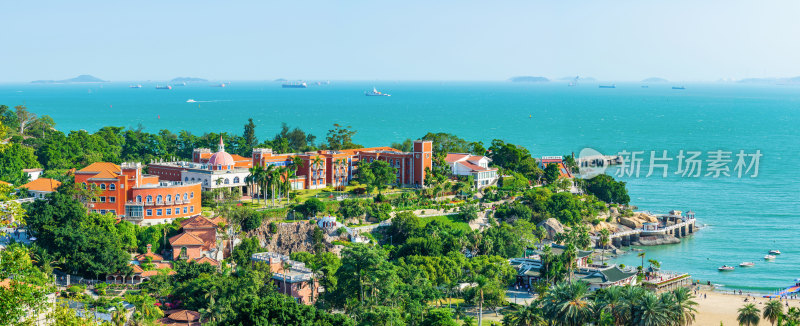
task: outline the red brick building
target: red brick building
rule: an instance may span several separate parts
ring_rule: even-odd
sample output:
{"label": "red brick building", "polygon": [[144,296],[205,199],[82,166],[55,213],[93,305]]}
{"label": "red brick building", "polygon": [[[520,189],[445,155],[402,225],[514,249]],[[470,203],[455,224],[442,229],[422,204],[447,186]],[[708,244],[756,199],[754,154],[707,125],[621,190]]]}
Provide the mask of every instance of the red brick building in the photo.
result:
{"label": "red brick building", "polygon": [[279,292],[294,297],[299,303],[306,304],[313,304],[318,298],[321,291],[318,282],[313,273],[310,269],[306,268],[304,263],[290,260],[288,256],[272,252],[255,253],[251,257],[252,261],[265,263],[269,265],[270,270],[273,274],[272,279],[274,284]]}
{"label": "red brick building", "polygon": [[112,163],[104,162],[97,162],[75,172],[75,180],[76,184],[101,190],[99,196],[93,201],[91,210],[102,214],[111,213],[134,223],[147,225],[171,222],[174,218],[195,216],[201,212],[200,204],[201,200],[200,195],[201,187],[199,183],[192,183],[160,181],[158,176],[142,174],[140,163],[124,163],[120,166]]}
{"label": "red brick building", "polygon": [[217,224],[201,215],[198,215],[186,220],[181,221],[181,226],[182,232],[170,238],[169,241],[173,251],[172,256],[173,260],[183,259],[184,260],[200,260],[204,257],[216,258],[220,259],[222,256],[217,244]]}

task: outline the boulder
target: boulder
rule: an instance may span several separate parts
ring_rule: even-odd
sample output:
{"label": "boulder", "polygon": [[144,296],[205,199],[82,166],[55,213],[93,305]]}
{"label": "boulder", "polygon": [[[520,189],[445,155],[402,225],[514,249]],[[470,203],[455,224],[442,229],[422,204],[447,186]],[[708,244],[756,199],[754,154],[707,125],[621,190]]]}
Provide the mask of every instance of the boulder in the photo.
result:
{"label": "boulder", "polygon": [[541,223],[537,226],[543,227],[547,233],[547,239],[553,240],[554,236],[559,233],[564,232],[564,227],[559,221],[554,218],[550,218]]}
{"label": "boulder", "polygon": [[617,207],[610,207],[609,209],[609,213],[613,216],[619,215],[619,211]]}
{"label": "boulder", "polygon": [[677,238],[671,235],[657,235],[655,236],[640,237],[638,241],[634,242],[633,245],[646,246],[652,246],[670,244],[675,244],[680,243],[680,239]]}
{"label": "boulder", "polygon": [[642,227],[642,222],[637,219],[633,218],[625,217],[620,217],[619,219],[619,223],[623,225],[632,229],[638,229]]}
{"label": "boulder", "polygon": [[634,217],[644,223],[645,222],[650,222],[654,223],[658,221],[657,217],[642,212],[638,212],[634,214]]}

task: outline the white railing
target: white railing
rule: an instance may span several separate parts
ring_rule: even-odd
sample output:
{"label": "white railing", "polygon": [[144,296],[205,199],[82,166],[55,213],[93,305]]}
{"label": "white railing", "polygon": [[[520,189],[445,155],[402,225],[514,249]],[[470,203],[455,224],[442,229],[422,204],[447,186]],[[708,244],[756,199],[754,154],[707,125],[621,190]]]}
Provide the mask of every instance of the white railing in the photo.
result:
{"label": "white railing", "polygon": [[[647,229],[641,228],[620,232],[613,233],[609,235],[609,239],[614,239],[612,238],[627,236],[635,234],[644,234],[642,233],[650,234],[654,234],[663,233],[678,228],[689,225],[694,223],[694,219],[690,219],[684,222],[665,227],[657,227],[654,229]],[[599,240],[600,236],[591,236],[590,238],[594,240]]]}

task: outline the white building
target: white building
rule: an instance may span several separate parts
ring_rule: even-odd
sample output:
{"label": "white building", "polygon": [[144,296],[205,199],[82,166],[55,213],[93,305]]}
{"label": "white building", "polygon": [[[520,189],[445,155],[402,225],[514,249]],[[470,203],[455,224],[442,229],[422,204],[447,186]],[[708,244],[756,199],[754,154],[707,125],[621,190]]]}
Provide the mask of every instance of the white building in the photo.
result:
{"label": "white building", "polygon": [[[201,183],[203,192],[223,188],[237,188],[241,189],[243,194],[247,194],[247,188],[246,179],[250,174],[249,169],[239,165],[232,155],[226,152],[221,137],[218,152],[212,154],[208,153],[199,153],[203,150],[195,150],[194,155],[198,156],[195,162],[178,161],[172,162],[158,162],[149,164],[149,173],[157,175],[163,180],[180,181],[191,183]],[[206,159],[201,157],[202,154],[211,155]]]}
{"label": "white building", "polygon": [[472,176],[474,180],[474,186],[479,189],[496,184],[498,179],[498,168],[491,168],[488,166],[491,161],[488,157],[482,156],[472,155],[468,153],[448,153],[445,160],[450,167],[453,174],[459,176]]}

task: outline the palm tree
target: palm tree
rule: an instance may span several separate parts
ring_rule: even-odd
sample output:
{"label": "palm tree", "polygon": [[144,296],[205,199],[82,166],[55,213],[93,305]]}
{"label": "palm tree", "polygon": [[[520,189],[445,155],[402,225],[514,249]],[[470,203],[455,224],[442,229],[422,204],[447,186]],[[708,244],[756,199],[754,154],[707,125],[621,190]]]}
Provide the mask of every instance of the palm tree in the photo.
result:
{"label": "palm tree", "polygon": [[615,325],[621,325],[625,319],[626,313],[629,311],[625,301],[624,293],[623,291],[624,287],[614,286],[598,290],[595,294],[595,307],[598,318],[603,314],[609,314],[612,318]]}
{"label": "palm tree", "polygon": [[654,259],[649,259],[648,262],[651,268],[656,268],[656,269],[661,267],[660,262]]}
{"label": "palm tree", "polygon": [[757,326],[760,321],[760,311],[754,304],[750,303],[738,309],[738,313],[737,320],[741,326]]}
{"label": "palm tree", "polygon": [[776,320],[783,315],[783,307],[780,301],[774,300],[770,300],[763,308],[762,318],[770,321],[771,324],[774,325]]}
{"label": "palm tree", "polygon": [[665,293],[660,298],[651,292],[646,292],[641,298],[638,303],[634,306],[633,319],[633,325],[652,326],[669,325],[672,318],[671,312],[669,308],[674,300],[674,297],[669,293]]}
{"label": "palm tree", "polygon": [[555,285],[553,288],[542,300],[543,304],[542,309],[546,318],[555,322],[559,325],[572,326],[580,326],[594,320],[593,311],[593,302],[588,299],[588,287],[587,283],[581,282],[562,282]]}
{"label": "palm tree", "polygon": [[604,266],[605,263],[604,261],[605,257],[605,253],[606,249],[609,244],[610,240],[610,231],[606,228],[600,230],[600,246],[601,244],[603,250],[602,252],[601,261]]}
{"label": "palm tree", "polygon": [[489,279],[479,274],[475,279],[476,284],[475,289],[479,292],[478,311],[478,326],[482,326],[482,319],[483,303],[484,299],[483,294],[485,289],[489,288],[490,283]]}
{"label": "palm tree", "polygon": [[640,257],[642,259],[641,266],[640,270],[643,271],[643,265],[645,256],[645,252],[644,251],[637,253],[637,257]]}
{"label": "palm tree", "polygon": [[250,169],[250,173],[252,178],[252,182],[257,185],[261,189],[263,189],[264,168],[262,166],[258,165]]}
{"label": "palm tree", "polygon": [[282,263],[283,281],[283,290],[285,294],[291,296],[291,291],[288,291],[286,287],[286,283],[287,273],[286,275],[287,270],[290,270],[291,266],[287,261],[285,261]]}
{"label": "palm tree", "polygon": [[461,325],[466,326],[474,326],[476,325],[475,318],[471,316],[464,316],[462,322],[464,323]]}
{"label": "palm tree", "polygon": [[679,324],[683,326],[688,325],[694,322],[695,318],[696,308],[697,303],[692,300],[694,296],[691,291],[687,288],[682,287],[676,289],[671,292],[675,298],[674,307],[679,314],[678,319]]}
{"label": "palm tree", "polygon": [[255,182],[254,170],[259,167],[258,166],[249,169],[250,175],[246,176],[244,180],[249,190],[249,194],[251,197],[251,203],[252,203],[254,199],[253,192],[253,186]]}
{"label": "palm tree", "polygon": [[546,323],[539,305],[536,303],[532,303],[528,306],[513,304],[512,303],[503,319],[504,325],[521,326],[534,326],[545,325]]}
{"label": "palm tree", "polygon": [[[267,165],[262,175],[262,182],[264,186],[263,190],[264,194],[265,203],[266,205],[267,190],[272,188],[271,187],[273,186],[274,182],[274,176],[275,166],[271,165]],[[274,191],[273,194],[273,205],[274,203]]]}

